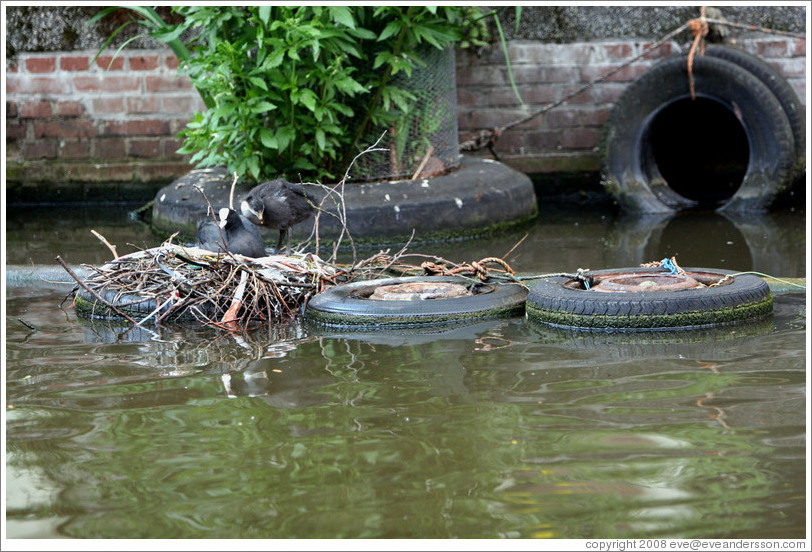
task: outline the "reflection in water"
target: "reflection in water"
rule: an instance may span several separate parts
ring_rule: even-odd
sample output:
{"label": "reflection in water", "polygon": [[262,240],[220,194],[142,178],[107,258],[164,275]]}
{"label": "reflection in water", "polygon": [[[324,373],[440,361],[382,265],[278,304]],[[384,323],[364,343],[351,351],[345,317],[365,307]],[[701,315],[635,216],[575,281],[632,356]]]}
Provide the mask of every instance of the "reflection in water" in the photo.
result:
{"label": "reflection in water", "polygon": [[[141,538],[607,538],[661,537],[802,538],[805,534],[805,465],[806,307],[803,295],[778,296],[773,317],[751,324],[692,331],[649,334],[592,332],[553,328],[517,318],[415,331],[345,332],[298,323],[280,324],[240,336],[205,328],[177,327],[126,330],[113,324],[78,320],[72,309],[58,310],[65,293],[10,289],[6,299],[7,536],[12,537]],[[677,253],[681,263],[693,241],[719,258],[703,258],[713,268],[756,268],[786,276],[804,275],[801,227],[772,218],[775,255],[748,223],[688,217],[633,224],[602,215],[557,213],[541,220],[511,256],[518,271],[532,272],[631,265]],[[508,251],[524,233],[436,247],[446,258],[470,260]],[[747,250],[725,242],[747,242]]]}

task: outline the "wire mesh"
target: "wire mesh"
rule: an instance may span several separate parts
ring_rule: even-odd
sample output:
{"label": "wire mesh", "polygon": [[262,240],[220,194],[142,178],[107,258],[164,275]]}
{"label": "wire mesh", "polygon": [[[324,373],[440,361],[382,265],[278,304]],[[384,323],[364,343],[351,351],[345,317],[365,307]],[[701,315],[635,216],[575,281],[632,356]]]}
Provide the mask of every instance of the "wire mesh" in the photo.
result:
{"label": "wire mesh", "polygon": [[354,172],[355,180],[371,181],[390,180],[435,175],[459,165],[460,159],[459,152],[454,48],[450,46],[443,50],[427,47],[420,49],[419,54],[425,65],[416,67],[408,78],[402,71],[393,78],[394,85],[407,91],[415,96],[412,110],[394,113],[392,120],[386,128],[381,127],[373,129],[366,136],[366,146],[371,145],[386,131],[385,138],[377,145],[389,151],[368,153],[358,159]]}

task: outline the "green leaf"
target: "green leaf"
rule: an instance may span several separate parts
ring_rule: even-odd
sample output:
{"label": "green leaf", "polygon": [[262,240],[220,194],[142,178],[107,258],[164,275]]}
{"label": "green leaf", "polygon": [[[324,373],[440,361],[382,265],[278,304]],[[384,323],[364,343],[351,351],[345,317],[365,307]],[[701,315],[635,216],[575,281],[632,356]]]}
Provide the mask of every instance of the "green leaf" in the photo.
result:
{"label": "green leaf", "polygon": [[264,80],[258,77],[249,77],[248,80],[253,84],[258,87],[264,89],[262,90],[268,91],[268,89],[267,85]]}
{"label": "green leaf", "polygon": [[321,129],[316,129],[316,131],[315,135],[317,144],[320,149],[325,149],[325,134],[323,130]]}
{"label": "green leaf", "polygon": [[402,28],[404,24],[399,20],[389,22],[376,41],[381,42],[392,36],[398,34]]}
{"label": "green leaf", "polygon": [[251,107],[250,112],[253,114],[258,114],[263,113],[277,109],[277,106],[267,101],[261,101]]}
{"label": "green leaf", "polygon": [[267,26],[271,13],[271,7],[267,5],[262,5],[264,6],[259,6],[258,10],[260,19],[263,24]]}
{"label": "green leaf", "polygon": [[255,155],[253,155],[247,159],[248,168],[254,180],[258,180],[260,172],[259,162],[259,158]]}
{"label": "green leaf", "polygon": [[349,8],[345,6],[341,6],[339,7],[331,7],[329,8],[331,16],[334,21],[351,29],[356,29],[355,21]]}
{"label": "green leaf", "polygon": [[276,138],[272,132],[266,128],[261,128],[260,133],[260,140],[263,146],[270,149],[278,149],[278,142]]}

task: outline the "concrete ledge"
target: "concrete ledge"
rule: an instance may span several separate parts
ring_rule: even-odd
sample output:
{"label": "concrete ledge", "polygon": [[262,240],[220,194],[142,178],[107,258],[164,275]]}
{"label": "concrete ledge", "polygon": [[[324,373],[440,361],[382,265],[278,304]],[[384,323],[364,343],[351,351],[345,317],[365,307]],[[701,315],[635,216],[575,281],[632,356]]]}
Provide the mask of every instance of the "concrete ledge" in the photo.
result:
{"label": "concrete ledge", "polygon": [[[343,194],[346,211],[347,227],[354,241],[360,243],[403,243],[415,232],[415,241],[422,242],[443,239],[479,236],[522,224],[535,219],[538,209],[533,185],[529,177],[503,164],[490,160],[463,156],[459,168],[448,174],[433,178],[425,179],[346,184]],[[225,170],[219,168],[193,171],[158,191],[152,211],[152,225],[159,233],[168,234],[178,231],[189,240],[195,235],[197,221],[206,215],[207,203],[194,186],[200,186],[215,208],[227,206],[231,180]],[[332,197],[325,199],[319,222],[319,239],[329,242],[338,238],[342,228],[338,220],[327,213],[337,213],[336,201]],[[294,228],[292,234],[294,240],[305,240],[311,233],[314,224],[313,219]],[[323,187],[305,183],[304,188],[318,206],[327,194]],[[235,191],[235,206],[250,187],[239,183]],[[275,244],[275,232],[263,229],[267,244]]]}
{"label": "concrete ledge", "polygon": [[189,163],[184,160],[171,159],[161,160],[152,159],[141,161],[127,161],[103,163],[67,162],[57,160],[29,162],[9,161],[6,168],[6,184],[7,202],[12,203],[93,202],[146,201],[152,198],[158,189],[189,170]]}

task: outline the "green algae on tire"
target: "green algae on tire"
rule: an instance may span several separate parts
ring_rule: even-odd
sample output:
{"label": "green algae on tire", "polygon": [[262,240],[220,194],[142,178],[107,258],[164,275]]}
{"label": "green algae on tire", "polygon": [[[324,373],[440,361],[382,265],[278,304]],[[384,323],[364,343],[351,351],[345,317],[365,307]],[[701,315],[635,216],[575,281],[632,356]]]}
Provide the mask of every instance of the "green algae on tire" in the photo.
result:
{"label": "green algae on tire", "polygon": [[[309,302],[305,313],[308,320],[315,323],[335,327],[386,327],[390,328],[428,326],[523,315],[527,290],[519,284],[491,284],[476,282],[466,278],[454,276],[428,276],[418,277],[390,278],[349,283],[330,288],[312,298]],[[415,282],[430,282],[461,283],[469,287],[474,295],[463,297],[405,301],[394,301],[370,299],[370,295],[380,286],[396,285]]]}
{"label": "green algae on tire", "polygon": [[[526,312],[528,318],[555,326],[612,330],[655,330],[706,327],[729,324],[758,318],[770,314],[773,307],[773,297],[769,287],[761,278],[747,274],[729,277],[717,286],[666,292],[649,291],[637,292],[601,292],[577,288],[571,278],[561,276],[544,279],[531,286],[526,303]],[[707,285],[735,273],[727,270],[692,268],[684,270],[701,282]],[[591,272],[596,279],[619,273],[650,273],[661,269],[639,268],[623,268]]]}

